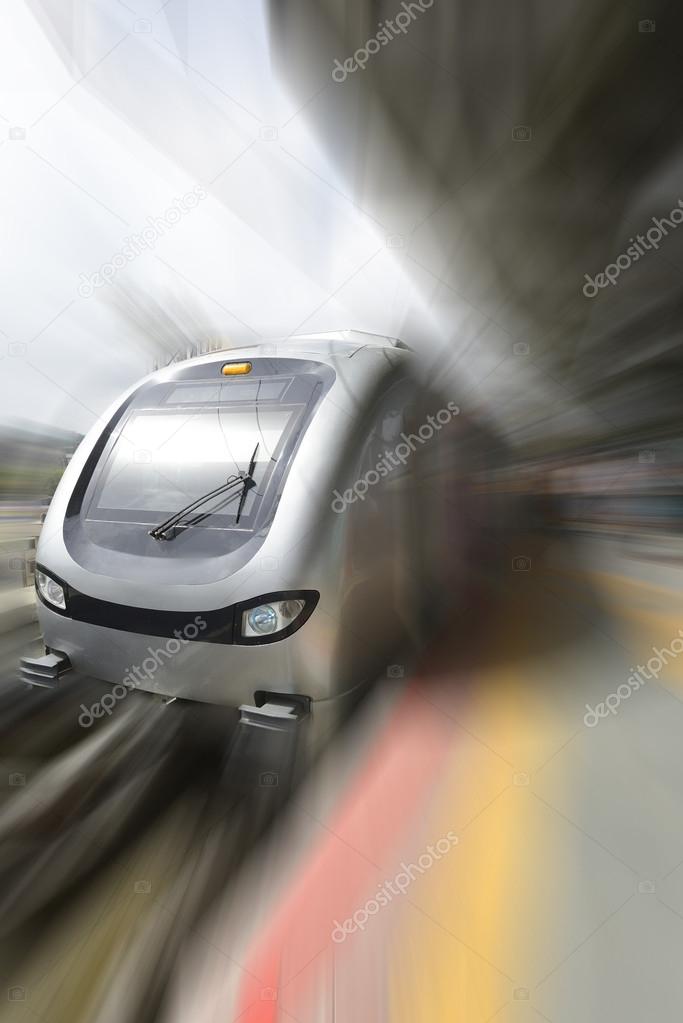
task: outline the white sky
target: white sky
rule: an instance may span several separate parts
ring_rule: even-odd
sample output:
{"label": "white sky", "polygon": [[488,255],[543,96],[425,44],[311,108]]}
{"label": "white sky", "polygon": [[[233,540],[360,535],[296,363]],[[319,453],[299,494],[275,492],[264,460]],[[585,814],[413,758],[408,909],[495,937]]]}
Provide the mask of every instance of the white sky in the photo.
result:
{"label": "white sky", "polygon": [[[72,51],[66,54],[44,15],[19,2],[0,8],[0,205],[5,243],[0,258],[0,398],[3,412],[84,431],[119,392],[152,367],[155,333],[174,347],[167,311],[188,330],[232,344],[300,330],[352,327],[390,331],[395,326],[401,269],[397,254],[387,245],[385,228],[360,212],[342,193],[344,186],[307,130],[305,119],[274,77],[270,62],[262,2],[202,4],[195,17],[177,0],[153,17],[154,6],[137,0],[135,13],[117,0],[74,6],[54,4],[59,32]],[[115,281],[82,298],[78,287],[123,248],[125,241],[199,184],[209,196],[116,274]],[[138,326],[120,311],[121,289],[134,300]],[[358,273],[364,277],[362,291],[346,288]]]}

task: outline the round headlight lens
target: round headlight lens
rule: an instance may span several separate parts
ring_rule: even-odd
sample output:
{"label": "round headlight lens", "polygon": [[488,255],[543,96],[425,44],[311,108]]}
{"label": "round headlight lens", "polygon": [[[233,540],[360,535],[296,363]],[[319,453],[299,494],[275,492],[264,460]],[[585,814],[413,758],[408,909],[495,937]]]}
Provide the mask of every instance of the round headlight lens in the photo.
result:
{"label": "round headlight lens", "polygon": [[278,617],[277,613],[273,607],[269,605],[263,605],[252,609],[247,614],[247,620],[248,624],[253,631],[258,634],[265,635],[271,634],[278,628]]}
{"label": "round headlight lens", "polygon": [[36,571],[36,584],[41,595],[48,604],[66,611],[66,603],[64,590],[62,586],[43,572]]}

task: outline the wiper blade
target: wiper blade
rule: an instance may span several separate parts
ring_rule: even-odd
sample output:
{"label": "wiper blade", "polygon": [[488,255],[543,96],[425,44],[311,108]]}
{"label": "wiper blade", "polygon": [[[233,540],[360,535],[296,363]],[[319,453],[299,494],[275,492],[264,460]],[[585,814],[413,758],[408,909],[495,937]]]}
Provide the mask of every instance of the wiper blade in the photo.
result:
{"label": "wiper blade", "polygon": [[244,486],[247,479],[246,475],[239,474],[228,478],[226,483],[203,495],[181,509],[149,532],[150,536],[157,540],[166,540],[175,538],[175,533],[170,538],[166,534],[171,530],[187,515],[193,512],[213,498],[221,495],[241,485]]}

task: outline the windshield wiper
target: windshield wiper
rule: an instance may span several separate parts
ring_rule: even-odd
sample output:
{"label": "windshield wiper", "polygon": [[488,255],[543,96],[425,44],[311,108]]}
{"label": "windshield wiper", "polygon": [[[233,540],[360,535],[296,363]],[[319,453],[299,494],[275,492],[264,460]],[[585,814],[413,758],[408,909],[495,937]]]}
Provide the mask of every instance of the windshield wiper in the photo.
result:
{"label": "windshield wiper", "polygon": [[[259,444],[257,442],[247,473],[239,473],[228,478],[226,483],[201,496],[175,513],[166,520],[148,532],[156,540],[173,540],[177,534],[174,529],[184,518],[212,499],[235,490],[235,494],[230,496],[236,496],[238,487],[242,487],[236,522],[239,520],[246,496],[247,490],[254,485],[253,474]],[[173,529],[172,535],[166,535]]]}

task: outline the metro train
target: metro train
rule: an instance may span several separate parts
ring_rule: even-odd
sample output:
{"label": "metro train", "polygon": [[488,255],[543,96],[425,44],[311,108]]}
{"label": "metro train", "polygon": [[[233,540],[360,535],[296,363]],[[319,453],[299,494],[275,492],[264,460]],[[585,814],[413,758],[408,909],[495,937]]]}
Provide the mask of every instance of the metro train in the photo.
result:
{"label": "metro train", "polygon": [[457,404],[430,382],[422,359],[397,340],[345,330],[331,335],[311,335],[208,354],[154,372],[121,396],[83,440],[66,469],[49,508],[37,549],[36,586],[45,657],[22,659],[22,678],[32,685],[55,686],[69,669],[113,686],[120,695],[134,688],[171,699],[253,708],[285,707],[288,714],[315,712],[382,676],[402,675],[408,658],[465,593],[476,545],[476,525],[469,505],[467,438],[474,428]]}

